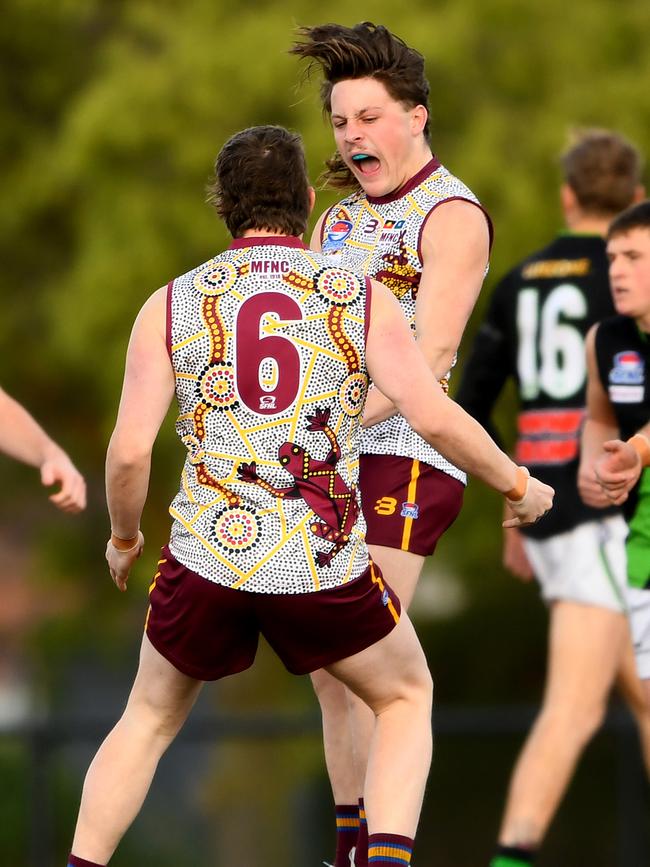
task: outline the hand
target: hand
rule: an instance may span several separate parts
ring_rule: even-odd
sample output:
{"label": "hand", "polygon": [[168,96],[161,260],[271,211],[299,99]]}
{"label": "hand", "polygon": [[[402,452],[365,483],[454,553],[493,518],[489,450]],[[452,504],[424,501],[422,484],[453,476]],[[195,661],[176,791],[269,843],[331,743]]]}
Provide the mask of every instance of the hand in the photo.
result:
{"label": "hand", "polygon": [[118,589],[122,592],[126,591],[130,570],[133,564],[141,555],[144,545],[144,538],[142,532],[138,530],[138,540],[132,549],[123,552],[118,550],[109,539],[106,550],[106,558],[111,576]]}
{"label": "hand", "polygon": [[516,528],[511,528],[504,534],[503,541],[503,548],[502,561],[505,568],[519,579],[525,582],[531,581],[534,577],[534,573],[525,551],[522,534]]}
{"label": "hand", "polygon": [[524,497],[518,501],[506,500],[515,517],[503,521],[502,526],[508,528],[528,525],[536,522],[552,507],[554,492],[553,488],[531,476],[528,480]]}
{"label": "hand", "polygon": [[586,505],[595,508],[606,508],[613,504],[603,489],[596,475],[594,464],[588,464],[583,461],[580,465],[577,478],[577,486],[581,498]]}
{"label": "hand", "polygon": [[610,440],[603,444],[604,453],[597,460],[594,468],[596,477],[609,504],[619,505],[627,500],[629,492],[639,479],[642,469],[642,460],[633,446],[620,440]]}
{"label": "hand", "polygon": [[55,447],[45,458],[40,468],[42,484],[47,487],[60,482],[60,489],[49,496],[50,501],[61,510],[68,513],[77,513],[86,508],[86,486],[85,481],[68,456],[63,450]]}

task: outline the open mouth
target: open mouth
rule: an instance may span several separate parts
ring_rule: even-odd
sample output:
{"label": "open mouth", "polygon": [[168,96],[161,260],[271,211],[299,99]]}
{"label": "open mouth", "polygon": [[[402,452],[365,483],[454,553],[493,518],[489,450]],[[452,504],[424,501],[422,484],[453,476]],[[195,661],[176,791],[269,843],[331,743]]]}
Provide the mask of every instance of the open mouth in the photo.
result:
{"label": "open mouth", "polygon": [[371,174],[378,170],[380,166],[380,161],[375,157],[367,154],[359,153],[352,156],[352,160],[355,164],[356,168],[364,175]]}

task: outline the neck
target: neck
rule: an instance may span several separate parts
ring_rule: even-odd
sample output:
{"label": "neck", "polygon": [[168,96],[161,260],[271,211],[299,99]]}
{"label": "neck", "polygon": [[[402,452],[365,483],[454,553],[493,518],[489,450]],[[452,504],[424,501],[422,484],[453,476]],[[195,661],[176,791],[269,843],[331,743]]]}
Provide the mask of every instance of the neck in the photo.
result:
{"label": "neck", "polygon": [[646,336],[650,337],[650,311],[649,313],[641,317],[635,319],[636,324],[640,331],[644,333]]}
{"label": "neck", "polygon": [[404,186],[433,159],[433,153],[427,141],[423,138],[422,146],[418,147],[412,157],[405,166],[403,176],[400,183],[394,192]]}
{"label": "neck", "polygon": [[611,218],[598,216],[585,215],[582,215],[571,218],[567,218],[567,226],[570,231],[581,234],[588,234],[599,235],[603,237],[607,234]]}
{"label": "neck", "polygon": [[290,237],[287,233],[276,230],[271,230],[259,228],[252,228],[244,231],[241,237]]}

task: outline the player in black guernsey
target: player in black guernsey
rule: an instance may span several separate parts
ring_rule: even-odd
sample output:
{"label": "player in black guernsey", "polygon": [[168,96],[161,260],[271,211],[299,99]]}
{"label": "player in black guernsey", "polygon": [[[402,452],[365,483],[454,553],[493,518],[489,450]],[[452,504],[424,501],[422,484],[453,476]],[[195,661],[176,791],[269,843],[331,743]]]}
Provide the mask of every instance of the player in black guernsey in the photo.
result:
{"label": "player in black guernsey", "polygon": [[560,193],[567,230],[516,267],[497,285],[466,364],[456,400],[490,429],[491,415],[504,384],[512,376],[519,396],[516,455],[558,491],[556,510],[525,532],[504,533],[504,565],[521,579],[537,578],[550,613],[547,682],[543,706],[513,772],[493,867],[530,864],[560,802],[583,747],[600,724],[608,693],[617,676],[623,680],[644,741],[647,760],[650,766],[650,718],[635,669],[627,615],[625,556],[626,524],[601,491],[597,508],[582,503],[577,487],[581,431],[585,413],[586,364],[583,340],[593,323],[612,313],[604,235],[613,216],[643,192],[639,186],[640,160],[632,145],[611,132],[588,130],[562,157],[565,180]]}
{"label": "player in black guernsey", "polygon": [[[630,610],[638,669],[650,704],[650,469],[650,387],[647,373],[650,368],[650,199],[625,211],[610,225],[607,244],[612,292],[618,315],[604,320],[592,329],[587,339],[588,375],[587,409],[588,415],[583,436],[583,461],[595,462],[597,480],[613,502],[621,503],[629,524],[627,547]],[[599,491],[595,489],[588,474],[580,472],[580,490],[587,503],[597,503]]]}

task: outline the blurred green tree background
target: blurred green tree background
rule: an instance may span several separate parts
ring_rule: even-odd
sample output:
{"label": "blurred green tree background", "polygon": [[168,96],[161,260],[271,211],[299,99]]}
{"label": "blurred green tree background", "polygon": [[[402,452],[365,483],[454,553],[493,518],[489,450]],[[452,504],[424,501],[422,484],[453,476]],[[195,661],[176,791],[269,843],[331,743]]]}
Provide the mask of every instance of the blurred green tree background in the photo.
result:
{"label": "blurred green tree background", "polygon": [[[314,180],[334,145],[320,110],[317,82],[303,81],[297,63],[287,53],[297,26],[335,21],[350,25],[367,18],[385,24],[425,55],[430,82],[434,150],[444,164],[469,184],[491,212],[496,233],[490,274],[465,337],[468,344],[496,277],[560,228],[558,156],[573,126],[615,127],[645,150],[650,126],[650,7],[647,0],[449,0],[356,4],[302,0],[283,5],[263,0],[228,4],[220,0],[5,0],[0,38],[1,249],[3,300],[0,322],[0,381],[67,448],[89,481],[90,508],[82,518],[66,519],[49,506],[33,471],[2,459],[0,607],[0,648],[7,658],[0,671],[8,682],[18,671],[29,687],[28,707],[47,714],[92,713],[104,683],[121,683],[109,697],[109,718],[118,715],[135,662],[150,575],[169,528],[166,506],[174,494],[182,458],[170,415],[157,445],[144,529],[148,545],[125,597],[115,592],[102,561],[108,525],[103,492],[103,459],[119,399],[125,349],[133,319],[149,293],[226,246],[227,233],[205,201],[205,186],[220,146],[234,131],[258,123],[279,123],[302,132]],[[429,565],[414,613],[435,677],[439,706],[537,702],[544,675],[545,615],[534,588],[514,581],[500,568],[500,498],[471,483],[463,512]],[[291,744],[233,743],[211,753],[195,807],[221,817],[201,845],[221,863],[294,863],[297,855],[283,825],[288,797],[295,815],[321,815],[301,820],[327,848],[330,806],[318,737]],[[441,739],[422,828],[423,848],[440,866],[486,863],[517,742],[478,742],[461,750]],[[264,651],[256,671],[212,689],[208,702],[222,710],[316,712],[308,679],[290,679]],[[554,827],[547,851],[566,852],[567,834],[593,867],[610,865],[611,808],[577,780],[579,805],[603,817],[601,838],[580,826],[570,803]],[[56,767],[57,819],[54,845],[59,860],[68,843],[85,761],[64,756]],[[26,821],[15,800],[0,797],[0,809],[13,820],[0,823],[0,849],[22,864]],[[21,792],[25,755],[12,745],[0,748],[0,766]],[[163,836],[156,863],[191,864]],[[114,863],[127,865],[141,855],[135,832]],[[502,431],[511,432],[512,395],[507,393],[499,410]],[[591,761],[611,775],[606,743]],[[459,843],[470,809],[477,832]],[[320,190],[317,214],[336,198]]]}

